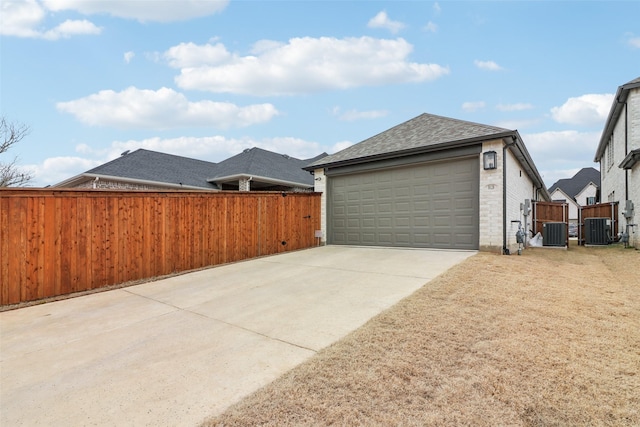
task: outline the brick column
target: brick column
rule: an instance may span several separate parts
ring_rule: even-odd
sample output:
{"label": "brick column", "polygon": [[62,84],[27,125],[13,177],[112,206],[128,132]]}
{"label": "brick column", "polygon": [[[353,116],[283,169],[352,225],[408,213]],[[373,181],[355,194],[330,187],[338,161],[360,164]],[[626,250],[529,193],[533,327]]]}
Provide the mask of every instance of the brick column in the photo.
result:
{"label": "brick column", "polygon": [[248,178],[241,178],[239,181],[239,191],[250,191],[250,179]]}

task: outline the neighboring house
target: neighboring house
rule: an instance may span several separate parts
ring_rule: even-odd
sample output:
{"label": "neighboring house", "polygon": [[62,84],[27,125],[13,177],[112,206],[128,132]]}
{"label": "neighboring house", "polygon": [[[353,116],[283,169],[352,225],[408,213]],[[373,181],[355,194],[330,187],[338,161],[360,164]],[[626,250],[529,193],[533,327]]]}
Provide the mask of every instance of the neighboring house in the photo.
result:
{"label": "neighboring house", "polygon": [[120,157],[52,186],[55,187],[140,190],[173,189],[204,190],[219,190],[214,184],[209,182],[205,179],[212,173],[215,163],[162,153],[144,149],[139,149],[132,152],[125,151]]}
{"label": "neighboring house", "polygon": [[[602,202],[619,202],[618,229],[613,231],[621,233],[627,231],[630,236],[630,244],[640,249],[640,216],[637,212],[640,208],[640,77],[619,87],[617,91],[598,146],[596,150],[594,161],[600,163],[601,179],[601,196]],[[627,226],[631,224],[638,224],[633,227]]]}
{"label": "neighboring house", "polygon": [[517,131],[428,114],[423,114],[339,152],[321,159],[304,168],[315,173],[316,191],[323,193],[322,214],[323,240],[329,244],[468,249],[477,249],[501,252],[517,250],[515,235],[519,220],[527,231],[526,200],[550,200],[546,187]]}
{"label": "neighboring house", "polygon": [[568,203],[569,222],[578,225],[579,211],[580,207],[595,204],[599,202],[600,172],[594,168],[589,167],[582,169],[571,178],[561,179],[552,185],[548,190],[553,201],[559,201]]}
{"label": "neighboring house", "polygon": [[215,163],[142,149],[131,152],[126,151],[118,158],[55,185],[53,187],[142,190],[175,189],[219,191],[220,190],[240,190],[312,191],[314,185],[313,176],[301,168],[327,154],[323,154],[311,159],[302,160],[257,148],[251,148],[220,163]]}
{"label": "neighboring house", "polygon": [[246,150],[237,155],[218,163],[208,177],[208,181],[213,183],[222,190],[258,191],[312,191],[314,187],[314,178],[309,172],[301,169],[305,166],[326,156],[326,152],[312,159],[302,160],[254,147]]}

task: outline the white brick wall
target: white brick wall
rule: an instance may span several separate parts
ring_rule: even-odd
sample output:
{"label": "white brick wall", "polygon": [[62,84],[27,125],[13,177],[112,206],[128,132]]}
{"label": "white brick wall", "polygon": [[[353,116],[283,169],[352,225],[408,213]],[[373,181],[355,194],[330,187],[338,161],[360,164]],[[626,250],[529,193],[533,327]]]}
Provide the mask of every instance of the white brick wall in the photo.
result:
{"label": "white brick wall", "polygon": [[122,182],[110,180],[101,179],[97,181],[92,180],[84,181],[73,188],[99,189],[120,190],[160,190],[165,187]]}
{"label": "white brick wall", "polygon": [[483,170],[483,158],[481,153],[478,159],[480,163],[479,214],[479,249],[484,250],[501,253],[503,244],[502,239],[503,209],[502,210],[503,196],[503,173],[502,151],[503,144],[502,140],[496,140],[483,143],[482,152],[493,151],[497,152],[497,169],[491,170]]}
{"label": "white brick wall", "polygon": [[[535,187],[533,182],[509,149],[506,150],[507,160],[507,185],[506,189],[507,195],[507,237],[507,247],[511,253],[516,253],[518,246],[515,235],[518,229],[518,224],[511,221],[521,221],[523,227],[525,227],[525,219],[523,213],[520,208],[526,199],[535,200]],[[531,235],[528,231],[530,228],[531,215],[527,216],[526,239],[530,239]]]}
{"label": "white brick wall", "polygon": [[327,179],[324,173],[324,169],[316,169],[314,172],[314,191],[322,193],[321,200],[321,229],[323,235],[321,239],[321,244],[326,244],[327,230],[327,206],[326,183]]}
{"label": "white brick wall", "polygon": [[[493,252],[502,253],[503,243],[503,143],[502,139],[483,143],[482,152],[491,151],[496,151],[498,157],[496,170],[484,170],[482,166],[482,154],[479,158],[480,164],[480,249]],[[520,205],[524,203],[525,199],[535,200],[535,187],[533,183],[509,149],[506,149],[507,184],[506,189],[507,207],[506,211],[507,235],[507,247],[513,254],[517,249],[515,234],[518,229],[518,223],[511,223],[512,219],[521,221],[523,228],[525,224],[523,213],[520,209]],[[527,220],[529,224],[524,230],[529,230],[531,218],[530,214]]]}
{"label": "white brick wall", "polygon": [[[618,167],[625,156],[625,127],[627,142],[627,152],[636,149],[640,149],[640,88],[630,90],[627,102],[627,109],[626,116],[629,122],[625,123],[625,111],[622,112],[615,126],[613,134],[614,152],[613,166],[608,167],[608,147],[606,147],[600,163],[601,177],[601,202],[619,201],[619,232],[624,231],[627,222],[622,213],[626,204],[625,193],[625,170]],[[630,245],[640,248],[640,166],[637,162],[633,169],[626,172],[628,179],[629,200],[632,200],[635,206],[635,216],[628,222],[638,224],[639,226],[634,228],[630,238]],[[614,200],[609,200],[609,195],[614,193]]]}

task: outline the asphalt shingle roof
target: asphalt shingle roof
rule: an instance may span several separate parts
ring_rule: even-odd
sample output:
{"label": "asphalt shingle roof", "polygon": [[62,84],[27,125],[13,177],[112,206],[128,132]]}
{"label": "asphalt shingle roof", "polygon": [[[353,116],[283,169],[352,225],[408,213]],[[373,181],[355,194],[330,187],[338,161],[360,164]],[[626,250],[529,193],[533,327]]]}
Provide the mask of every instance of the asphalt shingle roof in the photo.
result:
{"label": "asphalt shingle roof", "polygon": [[125,154],[118,158],[85,172],[87,174],[104,175],[174,184],[212,189],[216,188],[214,184],[207,182],[206,178],[211,175],[217,163],[215,163],[142,149]]}
{"label": "asphalt shingle roof", "polygon": [[560,179],[549,188],[549,193],[553,193],[558,187],[566,194],[574,199],[591,181],[600,189],[600,172],[592,167],[582,169],[571,178]]}
{"label": "asphalt shingle roof", "polygon": [[442,144],[487,138],[500,134],[504,134],[512,131],[507,129],[450,118],[425,113],[334,154],[308,165],[308,169],[315,167],[355,160],[373,158],[387,154],[398,153],[424,148],[434,147]]}
{"label": "asphalt shingle roof", "polygon": [[222,178],[241,174],[244,175],[269,178],[280,181],[304,184],[312,187],[314,183],[314,177],[308,172],[301,168],[327,155],[324,153],[311,159],[302,160],[281,154],[254,147],[225,160],[217,164],[207,178],[212,181]]}

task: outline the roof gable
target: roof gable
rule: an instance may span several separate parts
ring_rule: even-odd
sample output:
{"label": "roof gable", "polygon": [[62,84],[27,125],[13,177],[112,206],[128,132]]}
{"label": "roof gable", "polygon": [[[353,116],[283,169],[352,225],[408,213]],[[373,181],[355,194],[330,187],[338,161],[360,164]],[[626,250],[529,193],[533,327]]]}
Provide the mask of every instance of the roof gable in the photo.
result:
{"label": "roof gable", "polygon": [[[565,193],[562,189],[558,187],[552,191],[550,189],[551,199],[553,201],[564,200],[566,203],[571,204],[575,206],[579,206],[578,205],[574,199],[570,196]],[[562,198],[561,198],[557,196],[562,196]]]}
{"label": "roof gable", "polygon": [[313,187],[314,183],[313,176],[308,172],[302,169],[306,165],[321,158],[326,156],[326,152],[311,159],[302,160],[285,155],[254,147],[246,150],[217,164],[215,168],[207,178],[210,182],[219,182],[223,181],[227,178],[235,178],[240,175],[269,178],[275,181],[279,181],[289,183],[297,183],[304,186]]}
{"label": "roof gable", "polygon": [[583,191],[585,187],[592,183],[598,188],[600,187],[600,172],[594,168],[589,167],[582,169],[573,176],[572,178],[560,179],[549,188],[549,192],[552,193],[558,188],[559,188],[570,197],[574,199],[579,193]]}
{"label": "roof gable", "polygon": [[513,132],[507,129],[424,113],[416,117],[327,157],[308,166],[307,168],[355,160],[376,158],[390,154],[398,154],[423,149],[434,148],[441,145],[486,139],[490,137],[498,137]]}

